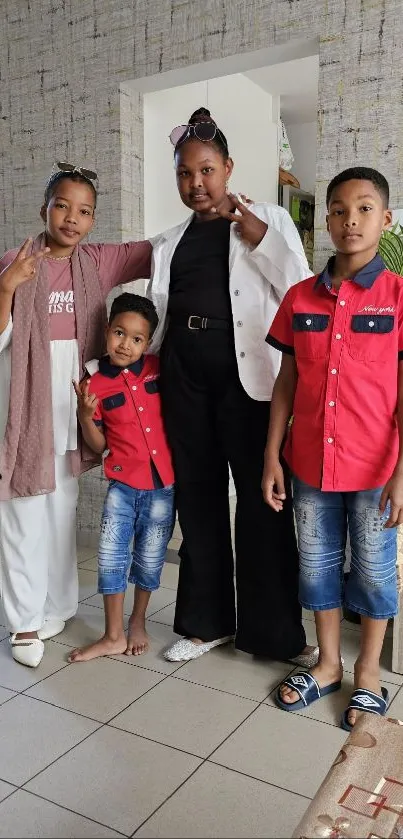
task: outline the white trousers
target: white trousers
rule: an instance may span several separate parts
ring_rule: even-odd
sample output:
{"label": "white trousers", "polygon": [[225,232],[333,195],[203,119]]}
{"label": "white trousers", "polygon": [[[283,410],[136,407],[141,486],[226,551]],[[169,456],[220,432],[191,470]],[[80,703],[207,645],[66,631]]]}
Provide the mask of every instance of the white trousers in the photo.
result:
{"label": "white trousers", "polygon": [[68,456],[55,456],[56,490],[49,494],[0,502],[0,594],[7,624],[12,633],[36,631],[42,627],[45,619],[55,617],[66,620],[76,614],[78,603],[78,580],[76,546],[76,511],[78,496],[78,480],[71,475]]}

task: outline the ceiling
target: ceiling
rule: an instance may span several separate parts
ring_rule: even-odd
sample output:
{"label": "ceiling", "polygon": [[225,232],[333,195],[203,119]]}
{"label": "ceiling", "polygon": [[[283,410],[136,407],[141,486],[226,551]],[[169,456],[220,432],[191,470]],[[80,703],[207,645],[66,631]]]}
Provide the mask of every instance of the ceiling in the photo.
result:
{"label": "ceiling", "polygon": [[318,84],[319,70],[319,58],[317,54],[251,70],[244,72],[245,76],[265,90],[273,95],[280,96],[280,106],[281,114],[286,125],[316,121],[317,117]]}

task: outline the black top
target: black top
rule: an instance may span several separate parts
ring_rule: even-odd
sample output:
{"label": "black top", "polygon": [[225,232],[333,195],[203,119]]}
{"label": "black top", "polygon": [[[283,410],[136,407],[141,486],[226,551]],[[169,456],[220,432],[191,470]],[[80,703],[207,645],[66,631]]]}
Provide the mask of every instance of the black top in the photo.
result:
{"label": "black top", "polygon": [[186,230],[175,251],[171,264],[168,312],[171,317],[178,315],[196,315],[232,321],[232,315],[229,288],[229,254],[230,222],[226,219],[218,218],[210,221],[198,222],[194,219]]}

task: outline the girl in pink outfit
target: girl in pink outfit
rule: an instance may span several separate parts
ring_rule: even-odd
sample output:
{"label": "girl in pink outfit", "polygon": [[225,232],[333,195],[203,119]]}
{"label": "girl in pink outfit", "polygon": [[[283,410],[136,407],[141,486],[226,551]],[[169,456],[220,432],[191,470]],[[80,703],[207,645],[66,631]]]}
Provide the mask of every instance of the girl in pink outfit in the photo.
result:
{"label": "girl in pink outfit", "polygon": [[16,661],[34,667],[40,663],[44,650],[43,641],[62,631],[66,620],[76,613],[78,601],[78,582],[75,537],[79,474],[99,462],[83,443],[77,427],[75,394],[71,382],[80,378],[86,361],[102,354],[106,312],[105,301],[112,288],[129,281],[150,276],[151,246],[149,242],[121,244],[79,244],[94,225],[96,201],[95,173],[65,164],[59,164],[59,171],[52,175],[47,185],[41,214],[46,230],[33,242],[29,239],[20,250],[8,251],[0,262],[0,530],[0,593],[6,621],[11,631],[12,655]]}

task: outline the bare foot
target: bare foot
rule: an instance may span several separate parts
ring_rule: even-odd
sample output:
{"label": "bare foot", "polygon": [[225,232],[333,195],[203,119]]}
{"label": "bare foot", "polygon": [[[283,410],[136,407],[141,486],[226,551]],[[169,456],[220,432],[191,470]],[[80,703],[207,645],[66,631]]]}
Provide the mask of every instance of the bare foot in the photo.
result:
{"label": "bare foot", "polygon": [[146,633],[144,620],[137,620],[133,618],[130,618],[129,622],[127,643],[125,651],[126,655],[136,655],[136,656],[147,653],[149,649],[149,642],[147,633]]}
{"label": "bare foot", "polygon": [[[316,680],[321,688],[329,685],[340,680],[343,675],[343,669],[341,664],[333,666],[325,665],[318,663],[319,664],[309,671]],[[286,685],[280,685],[280,696],[283,701],[288,704],[292,704],[300,700],[299,694]]]}
{"label": "bare foot", "polygon": [[68,659],[69,662],[75,662],[88,661],[98,657],[121,654],[126,651],[126,639],[124,634],[117,639],[111,639],[105,636],[102,637],[99,641],[81,648],[76,648],[69,654]]}
{"label": "bare foot", "polygon": [[[379,667],[375,670],[371,670],[357,663],[355,664],[354,689],[364,688],[371,691],[381,697],[382,693],[381,689]],[[357,720],[357,716],[362,712],[354,710],[350,710],[348,713],[347,718],[350,725],[353,726]]]}

